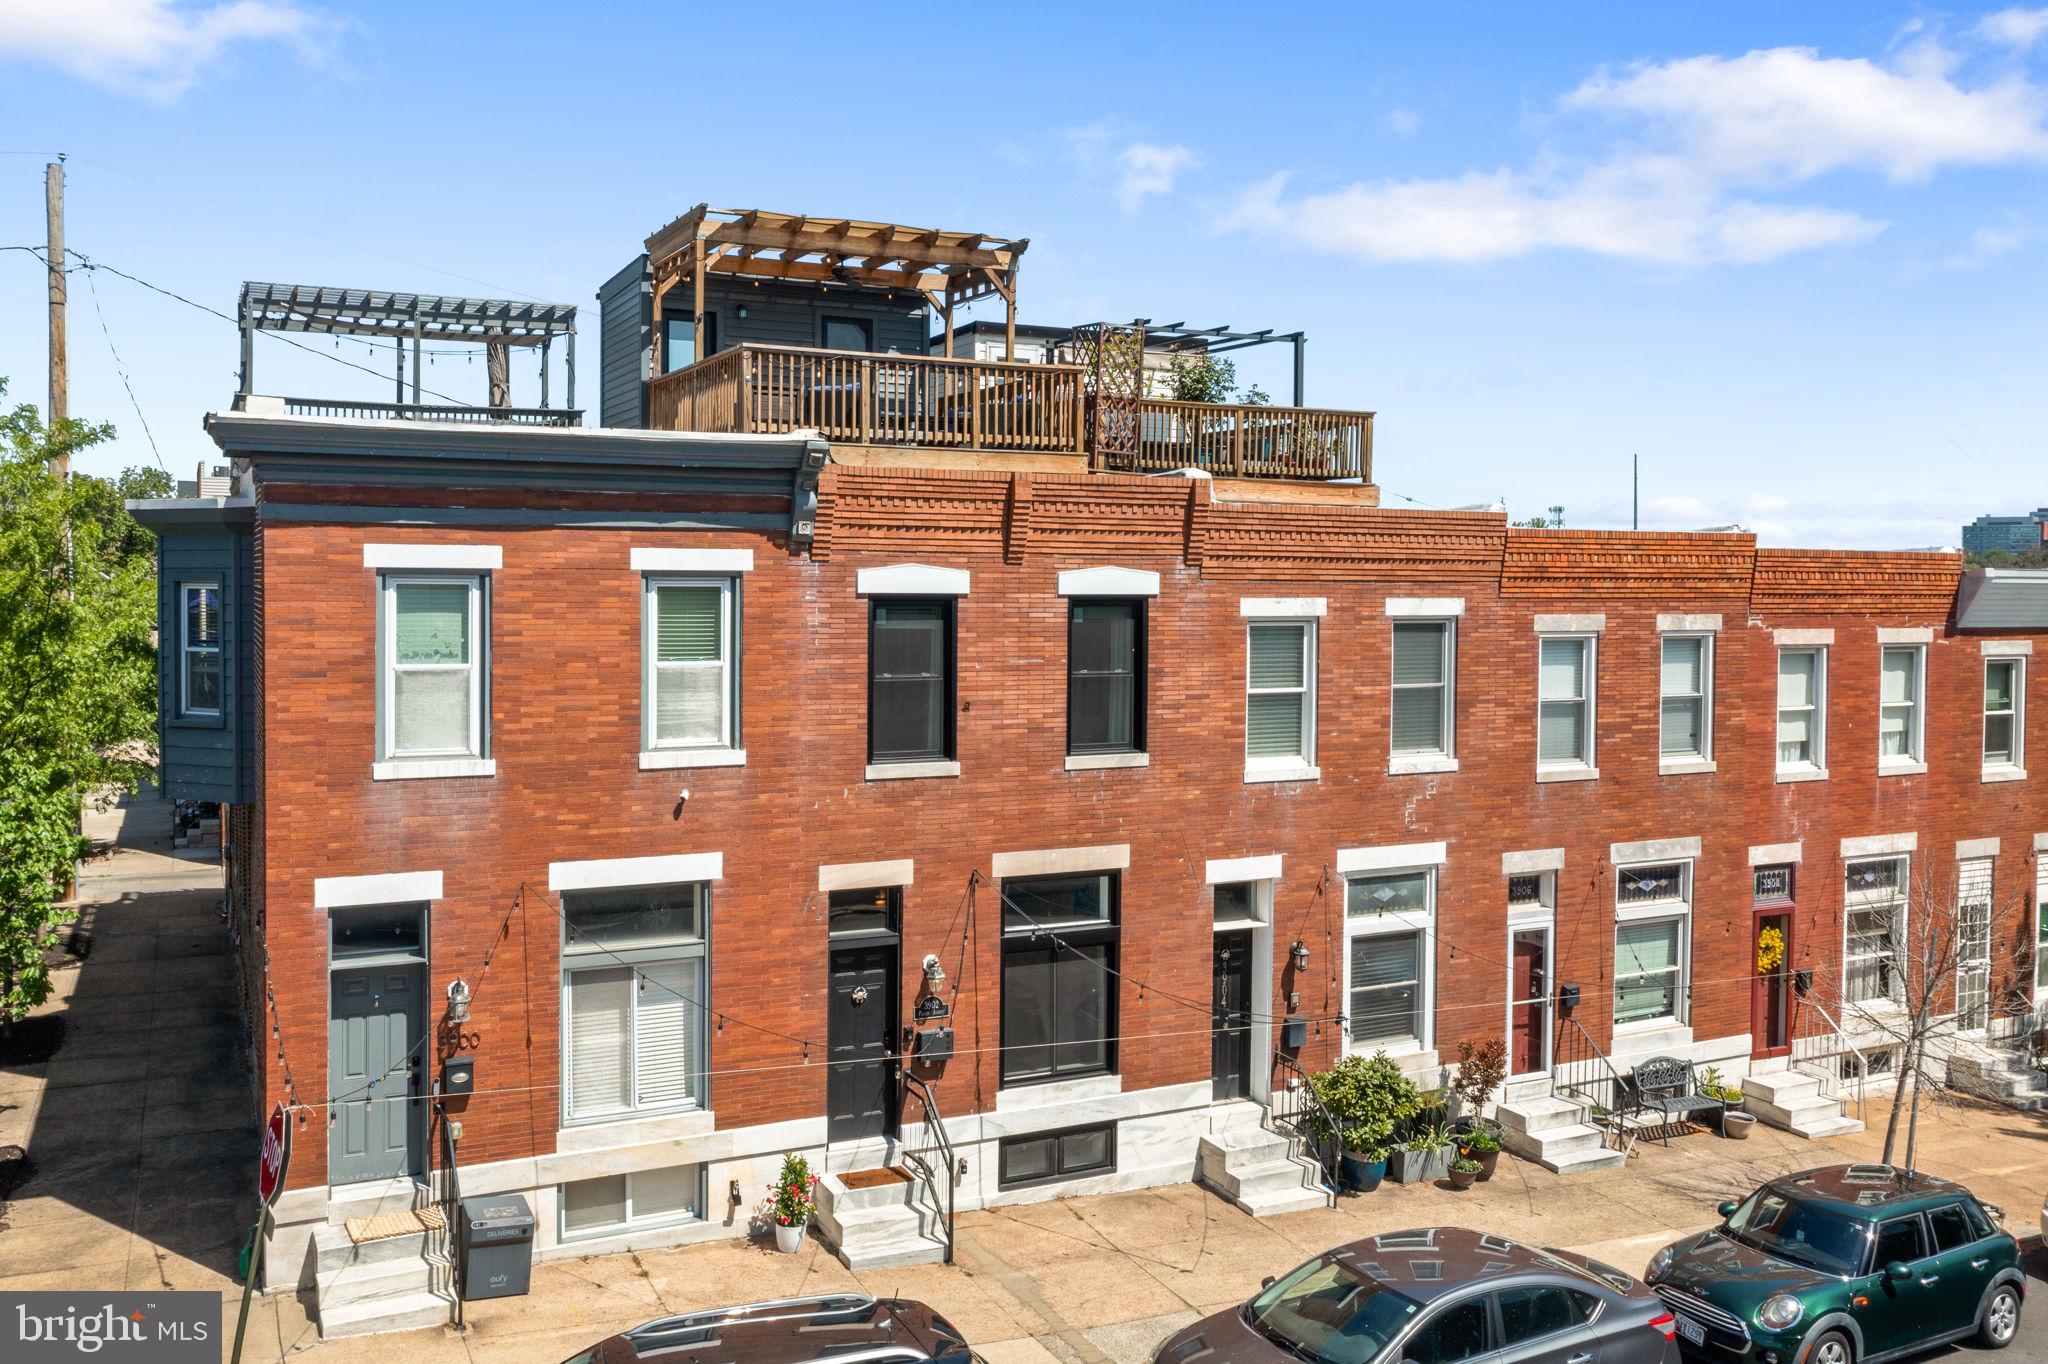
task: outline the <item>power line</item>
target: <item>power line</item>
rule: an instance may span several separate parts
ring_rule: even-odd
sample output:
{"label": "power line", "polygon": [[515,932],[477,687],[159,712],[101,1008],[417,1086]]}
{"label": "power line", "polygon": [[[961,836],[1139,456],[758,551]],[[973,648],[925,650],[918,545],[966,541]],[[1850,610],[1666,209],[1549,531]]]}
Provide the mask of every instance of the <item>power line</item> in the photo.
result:
{"label": "power line", "polygon": [[163,472],[169,473],[132,385],[124,364],[115,346],[92,276],[88,273],[86,278],[97,316],[108,345],[117,373],[130,399],[156,461]]}

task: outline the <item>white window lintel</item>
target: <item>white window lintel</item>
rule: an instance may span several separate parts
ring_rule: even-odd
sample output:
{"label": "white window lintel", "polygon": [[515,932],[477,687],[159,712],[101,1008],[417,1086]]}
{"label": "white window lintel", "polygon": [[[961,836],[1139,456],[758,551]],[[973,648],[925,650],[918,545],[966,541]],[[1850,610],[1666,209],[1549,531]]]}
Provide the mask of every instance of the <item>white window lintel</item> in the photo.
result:
{"label": "white window lintel", "polygon": [[1835,641],[1835,631],[1831,628],[1815,629],[1778,629],[1774,631],[1774,642],[1780,647],[1821,647],[1832,646]]}
{"label": "white window lintel", "polygon": [[1878,627],[1876,631],[1877,641],[1880,645],[1900,646],[1930,644],[1933,639],[1932,627]]}
{"label": "white window lintel", "polygon": [[1341,874],[1434,866],[1438,866],[1447,861],[1447,843],[1443,841],[1361,848],[1339,849],[1336,855],[1336,870]]}
{"label": "white window lintel", "polygon": [[1610,848],[1610,862],[1616,866],[1665,862],[1688,859],[1699,859],[1701,852],[1701,839],[1697,837],[1653,839],[1611,843]]}
{"label": "white window lintel", "polygon": [[991,861],[991,876],[997,881],[1025,877],[1124,870],[1130,866],[1130,844],[1020,851],[994,854]]}
{"label": "white window lintel", "polygon": [[1985,658],[2000,657],[2023,657],[2031,655],[2033,641],[2029,639],[1984,639],[1980,645],[1980,654]]}
{"label": "white window lintel", "polygon": [[1205,865],[1205,883],[1211,885],[1281,879],[1283,856],[1281,854],[1223,859],[1208,859]]}
{"label": "white window lintel", "polygon": [[1955,847],[1955,856],[1957,860],[1988,858],[1995,858],[2000,855],[2001,839],[1996,836],[1957,840]]}
{"label": "white window lintel", "polygon": [[820,892],[908,886],[914,884],[914,862],[911,858],[843,864],[825,864],[818,867],[818,888]]}
{"label": "white window lintel", "polygon": [[861,596],[895,595],[902,596],[969,596],[970,576],[969,571],[915,563],[905,563],[880,567],[858,569],[856,576],[856,591]]}
{"label": "white window lintel", "polygon": [[1659,614],[1657,618],[1657,628],[1660,633],[1677,633],[1681,634],[1718,633],[1723,629],[1723,616],[1718,613],[1700,614]]}
{"label": "white window lintel", "polygon": [[629,556],[631,569],[636,572],[656,572],[730,574],[751,572],[754,567],[754,550],[748,549],[632,547]]}
{"label": "white window lintel", "polygon": [[1109,597],[1116,598],[1155,597],[1159,595],[1161,578],[1159,572],[1114,566],[1103,566],[1091,568],[1061,571],[1057,577],[1057,592],[1064,597]]}
{"label": "white window lintel", "polygon": [[1429,598],[1405,597],[1391,597],[1385,600],[1385,615],[1391,618],[1445,619],[1462,617],[1465,612],[1466,600],[1461,597]]}
{"label": "white window lintel", "polygon": [[1845,859],[1912,853],[1917,850],[1917,832],[1902,833],[1842,839],[1840,843],[1840,856]]}
{"label": "white window lintel", "polygon": [[1501,871],[1504,876],[1512,876],[1561,871],[1565,864],[1565,848],[1550,848],[1503,852],[1501,862]]}
{"label": "white window lintel", "polygon": [[497,545],[366,543],[363,547],[364,568],[380,570],[417,571],[496,571],[502,569],[502,547]]}
{"label": "white window lintel", "polygon": [[1539,634],[1599,634],[1604,632],[1606,621],[1605,613],[1582,613],[1578,614],[1539,614],[1534,617],[1534,631]]}
{"label": "white window lintel", "polygon": [[409,903],[441,899],[443,895],[443,872],[429,871],[318,878],[314,880],[313,901],[315,909],[324,909]]}
{"label": "white window lintel", "polygon": [[1297,598],[1240,598],[1240,613],[1243,618],[1274,618],[1291,619],[1324,617],[1327,612],[1327,599],[1319,597]]}
{"label": "white window lintel", "polygon": [[722,879],[723,852],[700,853],[549,863],[549,890],[558,892],[678,884]]}
{"label": "white window lintel", "polygon": [[1803,858],[1803,840],[1750,846],[1748,850],[1748,864],[1752,867],[1801,862]]}

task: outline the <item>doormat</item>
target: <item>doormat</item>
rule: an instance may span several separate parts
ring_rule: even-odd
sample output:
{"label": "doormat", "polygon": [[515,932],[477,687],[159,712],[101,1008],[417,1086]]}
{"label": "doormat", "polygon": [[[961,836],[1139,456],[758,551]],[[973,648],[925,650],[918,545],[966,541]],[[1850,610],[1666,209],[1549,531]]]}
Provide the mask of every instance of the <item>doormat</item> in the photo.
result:
{"label": "doormat", "polygon": [[858,1189],[882,1187],[891,1184],[910,1182],[911,1176],[907,1171],[893,1166],[869,1170],[850,1172],[840,1175],[841,1182],[849,1189]]}
{"label": "doormat", "polygon": [[445,1217],[438,1206],[419,1209],[345,1220],[344,1229],[353,1243],[360,1244],[366,1242],[412,1235],[427,1231],[445,1230]]}

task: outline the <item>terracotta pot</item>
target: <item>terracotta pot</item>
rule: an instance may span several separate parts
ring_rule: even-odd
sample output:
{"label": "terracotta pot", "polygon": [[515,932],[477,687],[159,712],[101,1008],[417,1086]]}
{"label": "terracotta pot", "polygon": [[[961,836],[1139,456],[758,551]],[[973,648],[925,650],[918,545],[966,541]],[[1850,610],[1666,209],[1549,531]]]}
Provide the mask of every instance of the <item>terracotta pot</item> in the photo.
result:
{"label": "terracotta pot", "polygon": [[1491,1179],[1494,1174],[1501,1151],[1498,1148],[1473,1154],[1471,1158],[1477,1160],[1481,1167],[1476,1176],[1478,1181],[1483,1182]]}
{"label": "terracotta pot", "polygon": [[1453,1168],[1447,1176],[1453,1189],[1464,1190],[1469,1189],[1480,1173],[1476,1171],[1461,1171]]}
{"label": "terracotta pot", "polygon": [[788,1225],[777,1223],[774,1227],[777,1250],[786,1254],[797,1254],[803,1246],[807,1228],[805,1222]]}

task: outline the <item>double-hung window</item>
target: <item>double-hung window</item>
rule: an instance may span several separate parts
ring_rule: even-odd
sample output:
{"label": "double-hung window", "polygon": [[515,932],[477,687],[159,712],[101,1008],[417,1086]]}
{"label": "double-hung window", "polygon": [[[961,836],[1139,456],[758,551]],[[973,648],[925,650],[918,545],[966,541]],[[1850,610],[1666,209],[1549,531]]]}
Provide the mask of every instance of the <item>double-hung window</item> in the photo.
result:
{"label": "double-hung window", "polygon": [[1904,983],[1899,964],[1908,907],[1910,864],[1905,856],[1851,861],[1845,869],[1843,982],[1842,997],[1845,1004],[1869,1006],[1904,1003]]}
{"label": "double-hung window", "polygon": [[1685,1022],[1688,1014],[1692,866],[1688,860],[1620,867],[1617,874],[1614,985],[1614,1023],[1617,1027]]}
{"label": "double-hung window", "polygon": [[1542,772],[1594,768],[1595,640],[1591,635],[1542,636],[1539,647],[1538,768]]}
{"label": "double-hung window", "polygon": [[1116,975],[1120,879],[1114,872],[1073,876],[1005,879],[1002,883],[1003,927],[1001,1031],[1001,1083],[1007,1087],[1111,1072],[1115,1070]]}
{"label": "double-hung window", "polygon": [[222,706],[222,668],[221,597],[218,583],[181,583],[178,714],[188,717],[217,718]]}
{"label": "double-hung window", "polygon": [[382,671],[379,760],[393,763],[487,757],[484,577],[476,575],[449,576],[388,573],[382,579]]}
{"label": "double-hung window", "polygon": [[1826,774],[1826,650],[1818,647],[1794,647],[1779,649],[1777,676],[1777,771],[1781,778]]}
{"label": "double-hung window", "polygon": [[2018,657],[1992,657],[1986,659],[1982,711],[1982,765],[1986,774],[2007,774],[2023,772],[2023,728],[2024,660]]}
{"label": "double-hung window", "polygon": [[1395,620],[1392,626],[1391,689],[1391,753],[1398,768],[1404,760],[1453,758],[1455,638],[1455,625],[1453,621]]}
{"label": "double-hung window", "polygon": [[1431,948],[1435,911],[1435,871],[1429,868],[1351,875],[1345,886],[1346,938],[1344,996],[1350,1049],[1358,1052],[1419,1050],[1431,1046],[1433,978]]}
{"label": "double-hung window", "polygon": [[571,1182],[561,1186],[561,1232],[563,1239],[574,1239],[697,1220],[701,1217],[703,1181],[701,1166],[693,1164],[638,1171]]}
{"label": "double-hung window", "polygon": [[1311,775],[1315,757],[1315,624],[1307,620],[1252,619],[1247,628],[1246,771],[1248,780],[1267,775]]}
{"label": "double-hung window", "polygon": [[943,761],[953,758],[954,599],[889,597],[873,600],[870,609],[870,694],[869,761],[874,764]]}
{"label": "double-hung window", "polygon": [[1921,768],[1923,751],[1923,735],[1925,647],[1916,645],[1884,647],[1881,654],[1879,726],[1879,769]]}
{"label": "double-hung window", "polygon": [[643,752],[738,749],[738,638],[739,600],[736,582],[729,577],[677,578],[647,575],[644,588]]}
{"label": "double-hung window", "polygon": [[1662,765],[1702,763],[1712,759],[1712,634],[1666,634],[1661,637],[1659,758]]}
{"label": "double-hung window", "polygon": [[563,894],[563,1121],[577,1123],[700,1107],[705,1103],[706,935],[709,885],[697,883]]}
{"label": "double-hung window", "polygon": [[1138,753],[1144,752],[1145,606],[1141,599],[1076,599],[1069,601],[1068,754],[1072,755]]}

